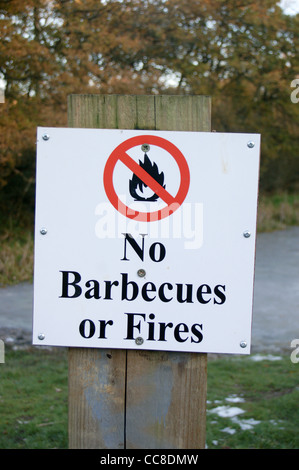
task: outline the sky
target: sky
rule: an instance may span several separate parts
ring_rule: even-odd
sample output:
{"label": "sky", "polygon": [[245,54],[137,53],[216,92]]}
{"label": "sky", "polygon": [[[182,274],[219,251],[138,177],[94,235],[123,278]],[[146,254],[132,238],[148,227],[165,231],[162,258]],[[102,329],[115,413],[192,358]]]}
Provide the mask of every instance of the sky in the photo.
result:
{"label": "sky", "polygon": [[299,13],[299,0],[281,0],[280,5],[281,3],[282,8],[286,9],[285,10],[285,13],[290,14],[294,14]]}

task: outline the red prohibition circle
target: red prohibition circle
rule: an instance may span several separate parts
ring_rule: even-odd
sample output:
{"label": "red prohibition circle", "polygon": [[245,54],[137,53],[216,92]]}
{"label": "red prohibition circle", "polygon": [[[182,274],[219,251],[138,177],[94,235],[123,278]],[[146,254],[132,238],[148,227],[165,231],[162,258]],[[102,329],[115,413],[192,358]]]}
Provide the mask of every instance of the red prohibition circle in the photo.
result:
{"label": "red prohibition circle", "polygon": [[[186,159],[180,150],[173,144],[167,140],[161,137],[153,135],[141,135],[130,138],[123,142],[114,149],[107,161],[104,170],[103,178],[105,191],[109,200],[116,210],[128,218],[139,221],[148,222],[160,220],[170,215],[178,209],[186,198],[189,189],[190,181],[190,171]],[[145,143],[157,146],[169,152],[176,162],[179,168],[180,174],[180,185],[177,193],[174,197],[169,193],[128,155],[127,151],[134,147]],[[120,161],[134,173],[162,199],[168,205],[161,209],[153,212],[142,212],[131,209],[124,204],[119,198],[115,191],[113,183],[113,174],[117,161]]]}

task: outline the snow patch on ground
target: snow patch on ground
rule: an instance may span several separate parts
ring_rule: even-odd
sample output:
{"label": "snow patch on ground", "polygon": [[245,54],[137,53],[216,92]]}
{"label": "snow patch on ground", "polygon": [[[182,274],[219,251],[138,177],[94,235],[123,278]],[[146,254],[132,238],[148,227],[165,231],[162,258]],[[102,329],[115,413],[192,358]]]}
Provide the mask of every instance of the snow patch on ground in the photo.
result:
{"label": "snow patch on ground", "polygon": [[260,424],[261,421],[253,419],[254,418],[247,419],[243,419],[241,420],[236,417],[231,420],[236,424],[238,424],[241,428],[243,430],[248,430],[253,429],[254,426],[258,424]]}
{"label": "snow patch on ground", "polygon": [[[246,419],[241,419],[240,416],[242,414],[246,411],[236,406],[225,405],[221,405],[207,411],[207,412],[211,414],[215,414],[222,418],[230,418],[231,422],[239,426],[242,431],[249,430],[253,429],[253,427],[261,422],[252,418]],[[224,400],[233,403],[244,403],[245,401],[244,399],[235,395],[231,395]],[[221,430],[221,431],[232,435],[236,433],[236,429],[235,429],[228,426]],[[219,402],[219,400],[215,400],[215,402]]]}
{"label": "snow patch on ground", "polygon": [[250,359],[255,362],[264,361],[264,360],[271,361],[277,361],[282,360],[282,357],[280,356],[270,355],[272,354],[265,355],[258,354],[250,356]]}
{"label": "snow patch on ground", "polygon": [[239,397],[236,395],[231,395],[228,397],[224,399],[227,401],[233,403],[244,403],[245,401],[245,399],[241,397]]}
{"label": "snow patch on ground", "polygon": [[218,415],[220,417],[231,418],[245,412],[243,409],[236,407],[232,407],[227,405],[223,405],[207,411],[210,413],[214,413]]}

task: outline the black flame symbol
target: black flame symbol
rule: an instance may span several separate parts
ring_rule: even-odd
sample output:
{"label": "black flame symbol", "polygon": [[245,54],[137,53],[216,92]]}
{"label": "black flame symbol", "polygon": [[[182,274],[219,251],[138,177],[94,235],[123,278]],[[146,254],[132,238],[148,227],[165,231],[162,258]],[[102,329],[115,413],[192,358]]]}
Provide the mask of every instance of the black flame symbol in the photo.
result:
{"label": "black flame symbol", "polygon": [[[143,193],[143,189],[148,186],[138,177],[134,173],[132,178],[129,182],[129,190],[132,197],[137,201],[155,201],[160,197],[155,193],[150,197],[141,197],[136,191],[138,187],[141,193]],[[139,165],[153,178],[165,189],[166,185],[163,186],[164,180],[164,172],[159,173],[158,167],[156,163],[152,163],[149,158],[145,152],[144,156],[144,160],[143,164],[139,159]]]}

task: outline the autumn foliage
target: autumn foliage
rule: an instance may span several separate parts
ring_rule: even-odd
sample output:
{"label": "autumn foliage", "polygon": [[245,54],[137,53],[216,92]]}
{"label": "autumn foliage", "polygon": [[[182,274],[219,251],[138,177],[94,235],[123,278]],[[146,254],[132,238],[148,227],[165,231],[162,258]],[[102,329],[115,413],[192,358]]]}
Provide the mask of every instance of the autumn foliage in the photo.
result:
{"label": "autumn foliage", "polygon": [[298,44],[298,16],[285,15],[275,0],[187,0],[0,0],[0,78],[5,89],[5,102],[0,105],[0,174],[1,204],[9,203],[20,211],[24,205],[33,207],[35,174],[34,174],[36,126],[67,126],[66,110],[67,96],[72,93],[163,94],[207,94],[213,97],[213,129],[226,132],[257,132],[262,134],[261,189],[269,191],[280,189],[297,191],[299,170],[298,139],[299,105],[291,101],[291,82],[299,75]]}

